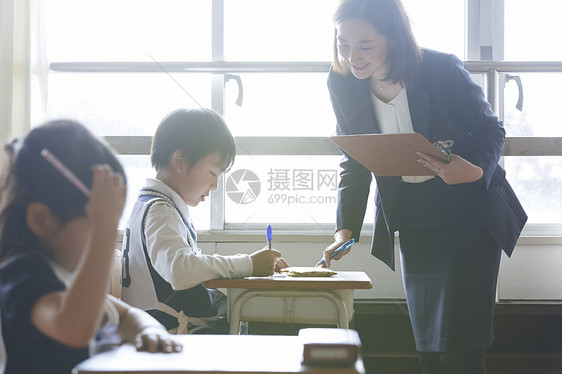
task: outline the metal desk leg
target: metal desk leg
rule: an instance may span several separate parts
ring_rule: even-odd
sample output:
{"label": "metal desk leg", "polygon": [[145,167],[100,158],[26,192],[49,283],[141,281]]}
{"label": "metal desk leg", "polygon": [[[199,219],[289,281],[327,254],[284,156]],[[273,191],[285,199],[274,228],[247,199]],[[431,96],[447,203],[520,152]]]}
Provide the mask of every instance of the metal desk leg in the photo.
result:
{"label": "metal desk leg", "polygon": [[294,298],[307,297],[322,297],[333,302],[337,309],[338,313],[338,318],[337,323],[339,328],[349,328],[349,319],[346,305],[340,297],[333,292],[329,290],[299,291],[297,292],[274,290],[275,291],[253,290],[247,290],[238,296],[238,297],[233,303],[232,309],[230,311],[230,334],[238,334],[239,330],[241,311],[244,304],[249,300],[255,297],[273,297],[277,298],[282,297],[290,297]]}

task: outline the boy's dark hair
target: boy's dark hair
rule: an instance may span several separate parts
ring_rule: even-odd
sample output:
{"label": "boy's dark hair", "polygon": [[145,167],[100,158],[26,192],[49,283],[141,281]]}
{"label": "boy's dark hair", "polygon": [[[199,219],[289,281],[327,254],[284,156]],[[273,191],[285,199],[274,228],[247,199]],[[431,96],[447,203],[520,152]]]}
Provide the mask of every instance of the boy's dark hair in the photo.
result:
{"label": "boy's dark hair", "polygon": [[[379,33],[386,36],[390,46],[387,50],[387,57],[386,62],[388,75],[386,79],[392,82],[400,82],[407,86],[411,84],[422,59],[422,54],[411,29],[410,21],[400,0],[340,0],[333,17],[334,25],[349,19],[355,18],[363,20],[373,25]],[[337,32],[334,30],[334,41],[333,70],[341,74],[351,73],[345,61],[340,61],[337,46]]]}
{"label": "boy's dark hair", "polygon": [[46,148],[75,174],[90,189],[93,179],[92,166],[98,164],[107,164],[116,172],[120,173],[125,177],[123,167],[106,144],[95,136],[80,123],[70,120],[55,120],[33,129],[25,138],[12,141],[4,147],[8,157],[3,168],[0,183],[0,259],[4,259],[18,253],[29,251],[42,251],[37,238],[29,229],[26,222],[27,208],[31,202],[43,202],[57,218],[62,225],[75,218],[85,215],[85,208],[88,198],[72,184],[56,169],[41,156],[41,151]]}
{"label": "boy's dark hair", "polygon": [[170,113],[162,120],[157,129],[152,141],[151,158],[152,166],[157,170],[168,167],[171,157],[175,151],[180,150],[189,163],[190,168],[194,166],[199,160],[212,153],[220,152],[225,171],[229,170],[233,163],[235,158],[236,149],[234,140],[224,120],[220,114],[210,109],[202,108],[198,109],[179,109]]}

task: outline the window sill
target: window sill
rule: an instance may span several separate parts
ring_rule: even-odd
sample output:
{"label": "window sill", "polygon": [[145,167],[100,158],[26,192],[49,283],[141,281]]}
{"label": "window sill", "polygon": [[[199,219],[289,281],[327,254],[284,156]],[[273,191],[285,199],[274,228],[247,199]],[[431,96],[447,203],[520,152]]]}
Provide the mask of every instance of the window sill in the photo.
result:
{"label": "window sill", "polygon": [[[264,242],[265,230],[261,231],[253,230],[226,230],[222,231],[198,231],[198,242],[228,242],[232,243],[243,242],[243,243]],[[309,231],[300,231],[296,233],[293,231],[284,231],[276,230],[274,233],[274,240],[278,243],[297,243],[301,242],[310,243],[330,243],[333,239],[333,233]],[[562,245],[562,236],[558,235],[527,235],[523,234],[518,241],[517,245]],[[361,243],[370,243],[372,237],[370,232],[363,232],[361,238]],[[394,239],[398,244],[398,235]]]}
{"label": "window sill", "polygon": [[[261,231],[257,230],[206,230],[202,231],[198,231],[198,243],[212,243],[216,242],[225,243],[263,243],[265,236],[265,230]],[[333,239],[333,233],[313,231],[301,231],[297,232],[288,230],[276,230],[274,233],[274,241],[277,243],[330,243]],[[562,235],[527,235],[524,233],[518,240],[518,245],[562,245]],[[363,231],[361,238],[361,243],[371,243],[371,233]],[[119,242],[121,242],[122,236],[122,230],[120,230],[119,237]],[[398,245],[398,236],[396,236],[395,241]]]}

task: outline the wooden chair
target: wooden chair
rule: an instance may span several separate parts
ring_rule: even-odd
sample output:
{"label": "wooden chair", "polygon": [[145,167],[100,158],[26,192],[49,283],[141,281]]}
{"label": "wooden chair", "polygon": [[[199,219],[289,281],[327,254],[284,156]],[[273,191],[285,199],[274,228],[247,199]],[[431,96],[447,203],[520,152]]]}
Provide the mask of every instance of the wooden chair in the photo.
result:
{"label": "wooden chair", "polygon": [[120,298],[121,294],[120,292],[121,286],[120,287],[121,275],[121,260],[122,254],[120,249],[115,249],[115,253],[114,258],[112,264],[112,269],[110,277],[110,288],[109,293],[116,298]]}
{"label": "wooden chair", "polygon": [[7,355],[3,338],[1,323],[0,326],[0,374],[4,374],[7,362]]}

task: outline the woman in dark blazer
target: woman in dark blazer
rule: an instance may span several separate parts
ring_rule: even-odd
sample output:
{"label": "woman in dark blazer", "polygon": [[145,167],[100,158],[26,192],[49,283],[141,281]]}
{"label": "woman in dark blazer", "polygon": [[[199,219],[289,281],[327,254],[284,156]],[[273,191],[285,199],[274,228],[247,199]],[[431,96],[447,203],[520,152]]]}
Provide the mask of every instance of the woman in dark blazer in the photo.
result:
{"label": "woman in dark blazer", "polygon": [[[327,79],[339,135],[402,132],[418,132],[431,141],[454,140],[450,164],[420,153],[419,162],[434,172],[433,176],[376,177],[375,220],[371,253],[394,270],[394,234],[399,231],[402,270],[407,302],[423,373],[485,373],[484,351],[493,341],[493,322],[497,278],[502,248],[510,256],[527,217],[505,177],[505,171],[498,163],[504,143],[505,130],[485,98],[481,88],[474,83],[458,58],[418,47],[410,29],[409,21],[399,0],[342,0],[335,13],[334,63]],[[344,152],[338,196],[337,223],[334,243],[324,250],[323,259],[329,267],[331,252],[352,237],[359,240],[372,178],[370,171]]]}

